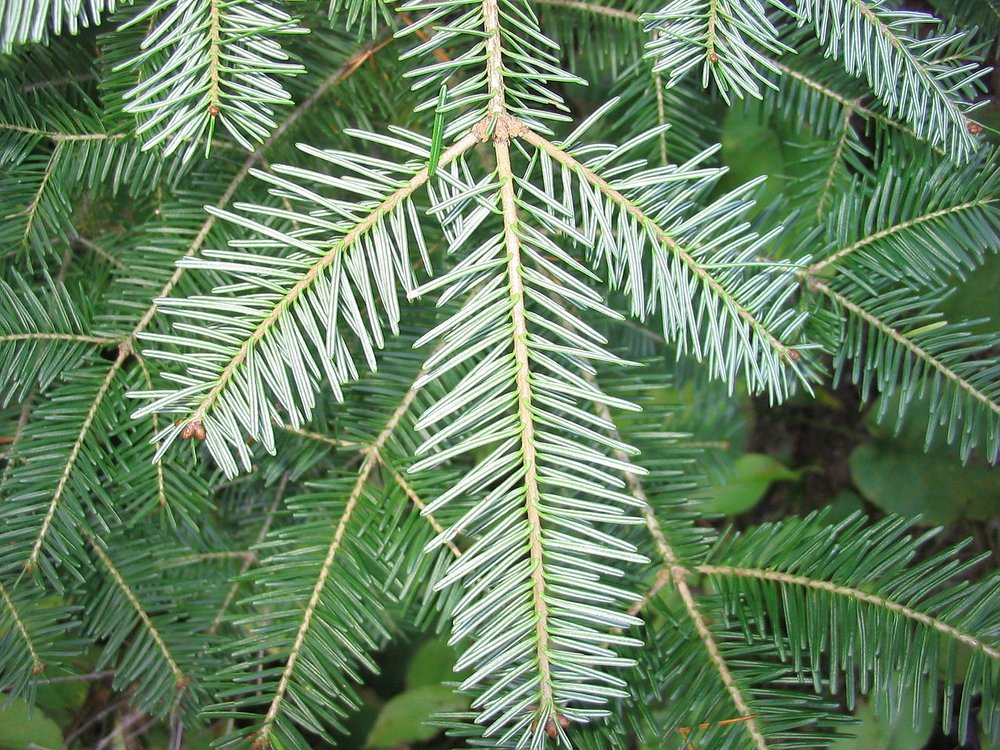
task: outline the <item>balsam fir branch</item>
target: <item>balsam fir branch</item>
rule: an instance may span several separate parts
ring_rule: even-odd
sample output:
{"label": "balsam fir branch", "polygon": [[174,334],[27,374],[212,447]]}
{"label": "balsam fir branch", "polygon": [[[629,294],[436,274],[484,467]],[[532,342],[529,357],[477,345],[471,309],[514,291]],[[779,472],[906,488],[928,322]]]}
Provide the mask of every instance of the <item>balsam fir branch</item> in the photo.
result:
{"label": "balsam fir branch", "polygon": [[[909,519],[745,518],[736,534],[704,511],[706,440],[684,440],[665,404],[670,377],[723,401],[804,402],[852,380],[858,400],[905,423],[927,401],[926,448],[939,430],[970,464],[1000,458],[997,343],[982,321],[950,321],[941,312],[958,279],[983,273],[1000,235],[996,147],[988,146],[976,110],[990,90],[983,61],[995,53],[969,24],[991,28],[990,1],[974,12],[943,0],[928,15],[891,0],[671,0],[657,7],[567,0],[415,0],[392,7],[368,0],[339,0],[327,7],[202,0],[79,7],[61,0],[0,7],[0,218],[0,417],[0,691],[44,705],[44,685],[86,669],[119,696],[96,746],[160,725],[173,747],[324,748],[352,736],[388,643],[436,629],[456,651],[453,704],[435,720],[468,746],[527,749],[656,746],[741,748],[826,747],[845,733],[844,706],[865,695],[891,720],[939,713],[943,732],[997,734],[1000,663],[995,570],[957,544],[926,552]],[[728,176],[719,120],[744,117],[793,134],[805,154],[781,199]],[[710,421],[689,404],[686,425]]]}
{"label": "balsam fir branch", "polygon": [[205,136],[210,140],[218,123],[248,150],[254,141],[260,144],[275,125],[271,105],[291,103],[291,98],[272,75],[292,76],[303,70],[290,62],[274,37],[301,32],[283,11],[260,3],[222,2],[215,0],[197,0],[193,2],[151,2],[121,25],[121,30],[144,23],[150,28],[141,45],[141,52],[120,66],[138,71],[136,85],[124,95],[126,111],[145,118],[137,131],[148,150],[163,142],[165,155],[183,147],[187,159]]}

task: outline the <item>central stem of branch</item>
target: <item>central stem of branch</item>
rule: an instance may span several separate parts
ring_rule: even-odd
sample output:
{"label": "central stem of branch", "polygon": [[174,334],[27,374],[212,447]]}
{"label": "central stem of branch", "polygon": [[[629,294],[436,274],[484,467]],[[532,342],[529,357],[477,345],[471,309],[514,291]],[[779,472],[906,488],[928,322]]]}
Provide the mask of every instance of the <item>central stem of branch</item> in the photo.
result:
{"label": "central stem of branch", "polygon": [[495,137],[494,146],[500,183],[500,195],[504,229],[504,239],[508,256],[507,273],[512,302],[511,317],[513,328],[513,352],[517,367],[516,381],[518,418],[521,426],[521,447],[524,470],[525,504],[529,533],[533,607],[536,614],[536,659],[540,675],[539,716],[550,715],[554,709],[551,670],[548,648],[548,608],[545,599],[545,586],[540,498],[533,418],[531,405],[532,397],[523,282],[522,277],[520,245],[516,232],[517,214],[513,176],[507,138]]}
{"label": "central stem of branch", "polygon": [[486,36],[486,74],[489,99],[486,117],[475,133],[482,138],[490,137],[493,142],[500,188],[504,243],[508,259],[507,264],[508,286],[512,304],[511,312],[513,352],[517,368],[516,377],[517,412],[521,435],[521,449],[524,473],[524,500],[528,530],[532,605],[535,615],[535,658],[539,676],[537,718],[554,727],[555,709],[549,648],[548,607],[545,597],[544,557],[534,422],[532,410],[532,392],[520,241],[517,234],[518,215],[513,171],[510,158],[509,139],[520,134],[524,127],[507,112],[500,17],[498,0],[483,0],[483,23]]}
{"label": "central stem of branch", "polygon": [[502,44],[499,17],[499,6],[497,0],[483,0],[484,31],[487,35],[486,48],[486,69],[487,85],[490,98],[488,105],[488,114],[495,117],[506,113],[505,90],[503,71]]}
{"label": "central stem of branch", "polygon": [[209,7],[209,38],[210,42],[208,53],[209,96],[210,114],[214,116],[218,115],[218,108],[220,104],[221,86],[220,74],[221,64],[221,28],[222,22],[220,0],[212,0]]}

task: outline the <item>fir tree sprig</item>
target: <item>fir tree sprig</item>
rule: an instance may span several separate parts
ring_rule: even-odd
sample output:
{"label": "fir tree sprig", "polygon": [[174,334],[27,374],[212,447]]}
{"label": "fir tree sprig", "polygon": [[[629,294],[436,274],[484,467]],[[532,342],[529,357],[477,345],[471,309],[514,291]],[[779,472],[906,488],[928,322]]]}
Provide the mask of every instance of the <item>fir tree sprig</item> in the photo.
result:
{"label": "fir tree sprig", "polygon": [[[908,520],[785,518],[726,532],[690,498],[718,467],[700,463],[705,440],[686,440],[663,404],[667,379],[707,375],[681,425],[733,412],[704,406],[744,392],[774,403],[853,379],[861,399],[910,420],[915,399],[929,400],[928,441],[941,428],[966,460],[999,458],[996,335],[938,312],[959,277],[978,274],[998,245],[997,151],[984,147],[973,109],[987,87],[971,19],[990,27],[990,2],[974,11],[940,0],[938,19],[879,0],[683,0],[655,9],[564,0],[413,0],[390,11],[371,0],[338,0],[326,8],[190,0],[82,8],[59,0],[0,9],[0,209],[5,265],[0,274],[0,461],[0,690],[27,698],[86,654],[139,721],[162,725],[177,748],[204,725],[222,747],[263,749],[337,742],[386,643],[415,629],[438,629],[458,651],[456,688],[468,708],[439,718],[461,743],[495,748],[624,748],[627,743],[757,749],[831,745],[845,721],[841,706],[867,694],[890,718],[938,711],[945,729],[995,731],[999,668],[994,573],[958,547],[925,553]],[[724,107],[788,133],[808,152],[781,199],[728,177],[717,141]]]}

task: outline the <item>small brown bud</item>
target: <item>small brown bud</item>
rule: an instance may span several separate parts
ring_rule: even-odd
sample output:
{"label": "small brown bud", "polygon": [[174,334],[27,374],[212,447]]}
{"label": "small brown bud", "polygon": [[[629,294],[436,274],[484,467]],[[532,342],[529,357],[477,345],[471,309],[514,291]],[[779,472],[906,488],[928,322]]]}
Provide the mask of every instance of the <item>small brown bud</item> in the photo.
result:
{"label": "small brown bud", "polygon": [[194,429],[194,436],[200,441],[204,441],[206,438],[206,432],[203,426],[200,421],[195,421],[192,425]]}
{"label": "small brown bud", "polygon": [[551,718],[549,718],[546,724],[545,731],[549,738],[555,740],[558,736],[558,732],[555,721]]}
{"label": "small brown bud", "polygon": [[210,106],[208,111],[210,116],[214,118],[218,116],[220,111],[218,106],[214,104]]}
{"label": "small brown bud", "polygon": [[713,64],[718,62],[719,58],[717,54],[713,52],[708,55],[708,60]]}
{"label": "small brown bud", "polygon": [[38,662],[32,669],[31,674],[35,676],[40,674],[45,671],[46,667],[45,663]]}
{"label": "small brown bud", "polygon": [[560,727],[564,729],[568,729],[571,723],[569,719],[564,715],[559,715],[558,720]]}
{"label": "small brown bud", "polygon": [[973,135],[977,135],[983,131],[983,127],[978,123],[968,119],[966,127],[969,133]]}
{"label": "small brown bud", "polygon": [[800,355],[798,351],[794,349],[789,349],[788,354],[789,358],[793,361],[797,361],[800,359]]}
{"label": "small brown bud", "polygon": [[175,689],[179,691],[185,690],[189,685],[189,681],[187,677],[182,674],[175,682]]}
{"label": "small brown bud", "polygon": [[189,440],[193,437],[195,430],[194,423],[190,423],[185,425],[181,432],[181,438],[185,440]]}

